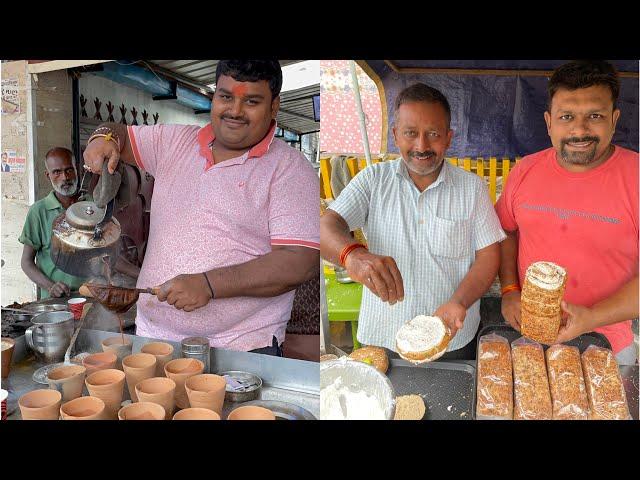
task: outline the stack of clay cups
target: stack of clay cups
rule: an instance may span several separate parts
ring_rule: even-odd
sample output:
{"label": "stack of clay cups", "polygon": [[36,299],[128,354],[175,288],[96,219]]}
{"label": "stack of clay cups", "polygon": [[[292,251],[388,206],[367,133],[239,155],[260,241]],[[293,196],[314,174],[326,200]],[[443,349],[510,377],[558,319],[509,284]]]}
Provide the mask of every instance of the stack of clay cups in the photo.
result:
{"label": "stack of clay cups", "polygon": [[226,380],[220,376],[212,374],[199,374],[188,378],[185,382],[185,388],[189,401],[191,407],[196,408],[206,408],[214,411],[219,415],[221,414],[225,396]]}
{"label": "stack of clay cups", "polygon": [[125,375],[121,370],[115,369],[106,369],[95,372],[87,377],[85,381],[90,395],[100,399],[105,403],[105,417],[113,420],[117,418],[117,414],[121,406],[124,391]]}
{"label": "stack of clay cups", "polygon": [[132,342],[128,338],[124,338],[124,344],[121,336],[111,337],[104,340],[100,343],[104,352],[112,352],[116,354],[117,360],[115,368],[122,370],[122,361],[126,356],[131,355],[132,351]]}
{"label": "stack of clay cups", "polygon": [[119,410],[118,415],[118,420],[164,420],[166,416],[164,408],[160,405],[156,403],[140,401],[138,402],[129,404]]}
{"label": "stack of clay cups", "polygon": [[163,377],[153,377],[138,382],[135,387],[136,394],[139,402],[151,403],[155,403],[163,407],[165,414],[165,419],[169,420],[173,414],[175,406],[175,396],[176,384],[172,379]]}
{"label": "stack of clay cups", "polygon": [[58,420],[60,413],[60,409],[62,402],[62,395],[58,390],[44,389],[37,389],[29,392],[21,396],[18,402],[23,420]]}
{"label": "stack of clay cups", "polygon": [[83,391],[86,372],[86,368],[81,365],[63,365],[48,372],[47,381],[51,389],[59,391],[62,395],[62,402],[67,402],[81,396]]}
{"label": "stack of clay cups", "polygon": [[275,420],[275,414],[270,410],[262,407],[256,406],[240,406],[232,411],[227,418],[229,420]]}
{"label": "stack of clay cups", "polygon": [[126,378],[129,392],[132,402],[138,402],[135,387],[138,382],[154,377],[156,365],[156,356],[146,353],[137,353],[128,356],[123,359],[122,363]]}
{"label": "stack of clay cups", "polygon": [[106,406],[104,402],[99,398],[88,396],[83,396],[65,403],[60,408],[60,413],[63,420],[104,420],[108,418],[105,411]]}
{"label": "stack of clay cups", "polygon": [[172,379],[176,384],[175,397],[177,408],[184,409],[189,407],[189,401],[185,389],[185,383],[188,378],[202,373],[204,369],[204,363],[200,360],[188,358],[180,358],[168,362],[165,366],[165,373],[166,377]]}
{"label": "stack of clay cups", "polygon": [[172,360],[173,357],[174,347],[168,343],[160,342],[152,342],[146,344],[141,348],[141,352],[151,354],[155,356],[157,361],[155,375],[157,377],[162,377],[165,375],[164,368],[167,363]]}
{"label": "stack of clay cups", "polygon": [[5,346],[1,351],[1,378],[7,378],[9,374],[13,352],[15,347],[15,340],[11,338],[7,337],[1,337],[2,344]]}
{"label": "stack of clay cups", "polygon": [[220,415],[214,411],[206,408],[186,408],[178,412],[173,416],[173,420],[220,420]]}
{"label": "stack of clay cups", "polygon": [[116,353],[111,352],[102,352],[89,355],[82,360],[82,364],[86,369],[86,375],[88,376],[93,373],[100,370],[107,369],[112,369],[116,367],[117,359]]}

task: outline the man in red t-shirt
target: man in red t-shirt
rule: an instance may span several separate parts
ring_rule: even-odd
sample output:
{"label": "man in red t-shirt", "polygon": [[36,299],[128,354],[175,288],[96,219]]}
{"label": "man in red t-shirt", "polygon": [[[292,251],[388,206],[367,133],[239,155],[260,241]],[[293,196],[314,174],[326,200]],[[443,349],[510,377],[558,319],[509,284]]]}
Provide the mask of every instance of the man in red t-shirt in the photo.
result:
{"label": "man in red t-shirt", "polygon": [[605,335],[610,342],[619,364],[634,364],[639,356],[631,329],[631,320],[638,317],[639,288],[638,279],[638,182],[639,164],[638,153],[610,144],[621,112],[616,106],[619,90],[618,76],[613,66],[603,61],[575,61],[559,67],[548,82],[549,104],[544,116],[553,147],[522,158],[510,175],[496,207],[503,228],[508,236],[501,244],[500,279],[504,293],[502,299],[502,314],[510,325],[519,330],[520,316],[520,289],[527,267],[535,261],[551,261],[566,268],[568,276],[562,307],[565,316],[556,342],[566,342],[586,332],[596,331]]}

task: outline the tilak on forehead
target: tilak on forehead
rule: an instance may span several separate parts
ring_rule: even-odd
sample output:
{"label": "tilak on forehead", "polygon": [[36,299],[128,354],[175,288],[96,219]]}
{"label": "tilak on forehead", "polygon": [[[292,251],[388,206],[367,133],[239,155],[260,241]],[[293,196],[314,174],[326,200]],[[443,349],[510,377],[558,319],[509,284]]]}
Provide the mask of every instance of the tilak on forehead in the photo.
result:
{"label": "tilak on forehead", "polygon": [[244,96],[247,92],[248,88],[246,84],[242,83],[243,84],[238,84],[233,87],[232,89],[232,93],[236,96]]}

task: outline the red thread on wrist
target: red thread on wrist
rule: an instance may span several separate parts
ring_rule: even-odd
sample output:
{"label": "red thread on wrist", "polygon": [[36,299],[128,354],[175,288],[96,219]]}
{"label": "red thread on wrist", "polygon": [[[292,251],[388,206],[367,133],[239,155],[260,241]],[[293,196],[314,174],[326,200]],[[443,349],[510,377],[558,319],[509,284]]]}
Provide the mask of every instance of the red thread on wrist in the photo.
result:
{"label": "red thread on wrist", "polygon": [[342,266],[346,268],[345,266],[345,262],[348,255],[354,250],[358,248],[363,248],[367,250],[368,250],[367,247],[359,243],[353,243],[343,248],[343,249],[340,255],[339,261]]}
{"label": "red thread on wrist", "polygon": [[515,284],[511,284],[506,286],[501,289],[501,294],[504,295],[512,291],[521,291],[519,285]]}

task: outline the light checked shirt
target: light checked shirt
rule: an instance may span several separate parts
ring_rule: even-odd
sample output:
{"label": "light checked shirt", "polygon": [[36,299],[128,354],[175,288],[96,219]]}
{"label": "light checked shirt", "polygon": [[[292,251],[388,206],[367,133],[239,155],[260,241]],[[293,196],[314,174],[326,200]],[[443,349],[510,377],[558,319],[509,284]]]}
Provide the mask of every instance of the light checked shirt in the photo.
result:
{"label": "light checked shirt", "polygon": [[[405,294],[403,301],[391,306],[381,300],[368,289],[363,288],[357,338],[364,344],[382,346],[396,351],[395,336],[401,326],[418,315],[430,315],[454,293],[474,262],[476,251],[506,238],[493,207],[484,181],[476,175],[454,166],[445,161],[437,180],[421,193],[411,179],[402,159],[374,164],[364,169],[350,182],[330,207],[346,221],[351,231],[363,227],[371,253],[393,257],[402,275]],[[469,308],[462,328],[449,343],[448,351],[460,349],[472,340],[478,329],[480,318],[478,300]]]}

